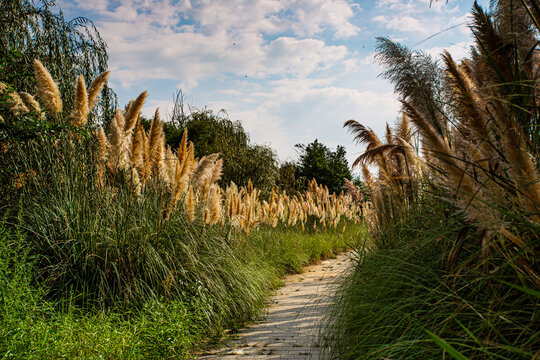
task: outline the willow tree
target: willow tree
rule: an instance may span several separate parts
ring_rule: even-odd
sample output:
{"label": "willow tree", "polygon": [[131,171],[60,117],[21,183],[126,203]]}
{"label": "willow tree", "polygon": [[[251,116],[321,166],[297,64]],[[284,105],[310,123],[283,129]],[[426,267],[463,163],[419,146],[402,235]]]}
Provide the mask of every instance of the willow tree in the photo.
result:
{"label": "willow tree", "polygon": [[[11,84],[19,91],[33,92],[35,88],[35,80],[32,73],[34,59],[39,59],[51,73],[58,82],[64,102],[65,110],[69,112],[75,89],[73,85],[77,76],[82,73],[87,84],[99,74],[107,70],[108,56],[105,43],[94,25],[90,20],[83,17],[77,17],[69,21],[65,19],[63,13],[53,0],[0,0],[0,81]],[[116,102],[116,96],[112,90],[105,85],[100,100],[90,118],[94,122],[97,114],[106,121],[112,117]]]}

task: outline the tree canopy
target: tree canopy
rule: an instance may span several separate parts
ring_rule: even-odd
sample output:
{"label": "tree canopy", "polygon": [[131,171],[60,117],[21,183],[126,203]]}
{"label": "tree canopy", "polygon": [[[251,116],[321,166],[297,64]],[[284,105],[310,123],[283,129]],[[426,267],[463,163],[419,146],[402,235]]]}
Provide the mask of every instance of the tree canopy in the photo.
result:
{"label": "tree canopy", "polygon": [[[188,129],[188,139],[195,144],[195,156],[200,157],[213,153],[220,153],[223,160],[223,174],[220,182],[224,187],[232,181],[241,186],[247,186],[249,180],[265,194],[271,192],[272,187],[276,185],[277,163],[277,155],[270,147],[251,143],[249,136],[239,121],[231,121],[224,110],[216,113],[208,109],[197,110],[193,108],[189,115],[184,114],[181,96],[177,96],[175,109],[171,120],[164,123],[164,130],[166,138],[166,142],[171,148],[176,149],[180,143],[184,130]],[[143,121],[143,126],[149,127],[149,120]]]}
{"label": "tree canopy", "polygon": [[330,192],[334,192],[339,193],[343,189],[344,179],[351,179],[351,174],[346,157],[346,149],[342,146],[338,146],[334,152],[316,139],[315,141],[307,145],[299,144],[295,145],[299,149],[300,155],[299,160],[296,164],[295,169],[295,176],[306,181],[310,180],[314,178],[320,184],[327,186]]}
{"label": "tree canopy", "polygon": [[[69,21],[64,18],[63,14],[54,1],[48,0],[0,0],[0,81],[13,85],[15,89],[32,93],[35,88],[35,80],[33,74],[33,59],[39,59],[49,71],[58,83],[64,104],[65,110],[71,109],[71,102],[74,96],[74,85],[77,75],[82,74],[87,84],[101,73],[107,70],[108,55],[106,49],[106,45],[92,22],[84,17],[77,17]],[[94,111],[94,115],[102,115],[105,122],[112,117],[116,104],[116,96],[112,90],[105,85],[101,99]],[[90,116],[90,121],[98,117]]]}

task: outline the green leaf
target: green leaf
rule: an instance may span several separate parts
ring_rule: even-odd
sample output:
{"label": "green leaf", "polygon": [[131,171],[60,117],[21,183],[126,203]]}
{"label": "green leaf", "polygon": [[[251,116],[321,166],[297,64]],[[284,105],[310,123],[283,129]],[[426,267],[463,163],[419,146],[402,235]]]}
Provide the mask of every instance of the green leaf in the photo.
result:
{"label": "green leaf", "polygon": [[498,280],[501,282],[505,284],[506,285],[521,291],[525,293],[535,297],[540,298],[540,291],[532,290],[534,289],[527,288],[514,284],[508,282],[503,280]]}
{"label": "green leaf", "polygon": [[468,358],[455,349],[443,339],[439,337],[433,333],[428,330],[426,330],[426,331],[430,337],[434,340],[436,344],[444,350],[455,359],[460,360],[468,360]]}

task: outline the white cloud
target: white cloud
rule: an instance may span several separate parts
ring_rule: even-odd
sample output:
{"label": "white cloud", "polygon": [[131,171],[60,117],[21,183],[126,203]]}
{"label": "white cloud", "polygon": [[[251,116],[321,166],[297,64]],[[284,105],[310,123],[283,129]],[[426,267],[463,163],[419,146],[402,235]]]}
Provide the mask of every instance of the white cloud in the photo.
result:
{"label": "white cloud", "polygon": [[171,114],[174,107],[174,102],[172,101],[153,99],[148,99],[145,104],[142,110],[142,115],[148,118],[153,118],[157,109],[159,108],[160,117],[163,121],[163,119],[168,119],[170,114]]}
{"label": "white cloud", "polygon": [[234,96],[243,94],[241,93],[243,92],[233,89],[228,89],[224,90],[219,90],[217,93],[225,95],[232,95]]}
{"label": "white cloud", "polygon": [[[109,48],[113,84],[123,84],[118,93],[132,93],[127,87],[149,89],[151,94],[144,109],[144,115],[153,116],[156,107],[160,107],[163,117],[172,110],[173,102],[159,98],[169,98],[174,86],[188,92],[187,104],[193,98],[199,104],[215,110],[226,109],[233,120],[241,119],[254,142],[268,144],[277,150],[282,161],[295,156],[294,143],[310,143],[316,138],[328,146],[345,145],[351,161],[361,150],[352,143],[352,137],[342,127],[343,121],[353,118],[383,134],[385,122],[392,122],[397,117],[400,106],[388,83],[375,77],[380,70],[374,62],[373,39],[383,27],[393,39],[417,42],[465,19],[453,1],[439,0],[429,9],[429,0],[378,0],[375,7],[360,8],[356,0],[60,0],[63,9],[87,9],[85,15],[95,21]],[[449,50],[458,59],[467,46],[461,29],[447,32],[421,44],[431,54],[441,53],[440,43],[454,43]]]}
{"label": "white cloud", "polygon": [[411,16],[384,16],[380,15],[373,18],[373,20],[382,24],[387,28],[392,30],[396,30],[402,32],[412,32],[424,34],[424,35],[430,33],[432,30],[429,23],[422,22],[416,18]]}
{"label": "white cloud", "polygon": [[452,45],[448,47],[435,47],[424,50],[424,52],[436,58],[440,56],[444,50],[448,51],[456,61],[465,57],[469,56],[470,49],[472,42],[467,41],[463,41]]}
{"label": "white cloud", "polygon": [[360,149],[352,143],[352,138],[342,127],[344,121],[353,118],[382,133],[385,121],[393,121],[399,110],[399,105],[393,92],[377,92],[377,90],[360,90],[332,85],[332,79],[282,79],[271,83],[271,88],[264,92],[246,93],[242,96],[257,99],[257,105],[247,107],[235,102],[213,102],[208,104],[212,108],[226,107],[232,119],[240,119],[255,142],[269,144],[276,149],[282,161],[295,157],[294,144],[299,143],[310,143],[316,138],[329,146],[345,145],[351,160]]}
{"label": "white cloud", "polygon": [[457,25],[460,31],[466,31],[465,20],[465,16],[459,16],[460,9],[458,5],[452,6],[452,2],[424,0],[378,0],[377,5],[378,13],[381,13],[372,19],[388,29],[401,33],[415,33],[424,36],[434,35],[436,33]]}
{"label": "white cloud", "polygon": [[175,2],[171,0],[122,0],[118,1],[98,0],[94,8],[85,0],[75,0],[79,7],[97,13],[101,34],[109,45],[110,63],[114,78],[127,87],[142,79],[173,79],[183,83],[184,88],[194,88],[201,79],[214,77],[224,73],[253,76],[261,78],[276,74],[305,76],[317,70],[323,70],[344,59],[348,50],[342,46],[327,46],[324,41],[312,37],[326,30],[331,31],[335,37],[348,37],[356,34],[360,30],[350,21],[359,8],[344,0],[218,0],[195,1],[183,0]]}

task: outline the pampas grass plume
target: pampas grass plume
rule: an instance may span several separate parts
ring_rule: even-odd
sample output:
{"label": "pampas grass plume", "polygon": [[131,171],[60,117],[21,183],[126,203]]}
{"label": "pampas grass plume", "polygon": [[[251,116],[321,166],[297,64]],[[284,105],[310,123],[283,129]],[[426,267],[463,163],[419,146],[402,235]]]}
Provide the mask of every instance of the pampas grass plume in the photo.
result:
{"label": "pampas grass plume", "polygon": [[[135,126],[139,115],[141,111],[147,96],[147,91],[143,91],[133,102],[130,103],[129,107],[126,112],[125,117],[126,121],[125,122],[125,126],[124,130],[127,132],[131,131]],[[159,122],[159,113],[156,109],[156,117]]]}
{"label": "pampas grass plume", "polygon": [[[159,119],[159,109],[156,109],[155,115],[151,125],[149,137],[149,141],[150,169],[151,174],[157,178],[159,177],[162,171],[163,167],[163,159],[164,145],[162,137],[162,124]],[[135,106],[134,103],[130,108],[130,109]]]}
{"label": "pampas grass plume", "polygon": [[223,163],[223,159],[219,159],[214,165],[213,169],[212,170],[212,174],[210,180],[210,184],[212,184],[219,180],[221,178],[222,174]]}
{"label": "pampas grass plume", "polygon": [[136,123],[134,132],[132,136],[131,151],[131,163],[132,167],[136,168],[139,173],[143,178],[144,182],[145,168],[145,156],[144,131],[139,120]]}
{"label": "pampas grass plume", "polygon": [[185,129],[178,149],[177,156],[180,162],[182,162],[183,161],[185,156],[186,156],[187,150],[187,139],[188,131],[189,130]]}
{"label": "pampas grass plume", "polygon": [[86,86],[83,75],[79,75],[76,85],[75,98],[74,97],[73,109],[70,118],[72,124],[76,126],[83,126],[87,123],[88,111],[88,95],[86,90]]}
{"label": "pampas grass plume", "polygon": [[35,99],[34,96],[28,93],[24,92],[18,92],[19,95],[25,104],[28,109],[32,112],[39,113],[41,112],[41,108],[39,104]]}
{"label": "pampas grass plume", "polygon": [[194,221],[195,217],[195,203],[194,194],[192,186],[189,186],[187,199],[186,204],[186,209],[188,221],[191,223]]}
{"label": "pampas grass plume", "polygon": [[37,85],[37,92],[39,97],[43,102],[45,108],[49,113],[55,117],[62,111],[62,102],[57,84],[53,79],[51,75],[48,71],[38,59],[34,59],[34,69]]}
{"label": "pampas grass plume", "polygon": [[[9,98],[7,101],[9,108],[14,115],[17,116],[28,113],[29,111],[27,107],[17,92],[13,92],[9,93],[6,94]],[[7,89],[8,87],[4,83],[0,82],[0,94],[4,93]]]}
{"label": "pampas grass plume", "polygon": [[97,76],[92,82],[89,88],[88,89],[88,105],[89,109],[92,109],[95,105],[99,94],[106,82],[109,78],[110,74],[110,71],[106,71]]}

